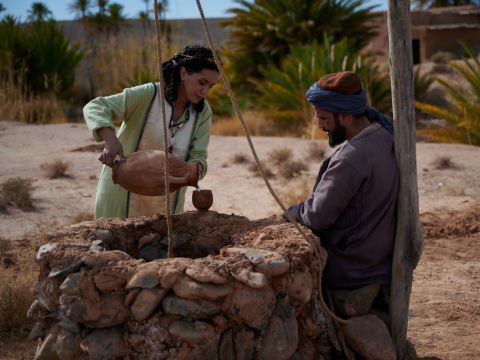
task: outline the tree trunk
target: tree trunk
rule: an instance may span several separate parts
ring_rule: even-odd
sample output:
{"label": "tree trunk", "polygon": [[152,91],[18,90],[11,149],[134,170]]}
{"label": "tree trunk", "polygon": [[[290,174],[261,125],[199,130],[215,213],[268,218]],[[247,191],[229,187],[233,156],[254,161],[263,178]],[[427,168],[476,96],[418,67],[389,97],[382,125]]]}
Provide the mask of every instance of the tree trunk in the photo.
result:
{"label": "tree trunk", "polygon": [[413,272],[420,258],[423,247],[423,241],[419,219],[416,159],[415,124],[411,27],[410,0],[389,0],[388,17],[390,69],[392,88],[393,114],[395,126],[395,145],[400,177],[397,214],[397,226],[392,269],[392,281],[390,311],[391,327],[391,332],[397,353],[397,359],[401,360],[406,358],[406,339],[408,320],[408,314]]}

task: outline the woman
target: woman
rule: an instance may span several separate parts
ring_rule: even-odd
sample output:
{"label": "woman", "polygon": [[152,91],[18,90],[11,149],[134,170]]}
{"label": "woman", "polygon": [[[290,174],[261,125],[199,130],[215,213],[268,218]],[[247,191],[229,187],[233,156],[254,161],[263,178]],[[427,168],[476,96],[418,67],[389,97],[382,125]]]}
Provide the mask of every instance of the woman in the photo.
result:
{"label": "woman", "polygon": [[[104,217],[125,217],[148,216],[164,212],[164,196],[143,196],[131,193],[112,182],[112,165],[117,156],[123,161],[125,154],[142,150],[163,150],[163,118],[161,108],[159,84],[149,83],[125,89],[122,93],[94,99],[85,106],[83,111],[86,123],[96,141],[105,141],[105,145],[99,160],[104,164],[100,177],[96,195],[95,218]],[[210,133],[212,112],[210,106],[204,99],[210,89],[219,80],[219,73],[210,49],[199,46],[188,46],[163,64],[163,75],[165,83],[165,111],[168,123],[169,152],[188,162],[187,175],[193,185],[207,173],[207,149]],[[176,192],[170,194],[173,213],[183,212],[186,186]],[[116,135],[112,119],[113,115],[122,122]]]}

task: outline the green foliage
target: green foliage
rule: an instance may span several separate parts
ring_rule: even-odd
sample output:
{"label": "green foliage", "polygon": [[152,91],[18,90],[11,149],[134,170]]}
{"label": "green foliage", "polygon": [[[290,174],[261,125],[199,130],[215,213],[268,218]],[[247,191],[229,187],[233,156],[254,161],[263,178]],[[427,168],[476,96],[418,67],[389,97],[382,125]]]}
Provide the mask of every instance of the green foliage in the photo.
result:
{"label": "green foliage", "polygon": [[305,97],[305,92],[315,80],[328,73],[348,70],[357,72],[362,80],[370,104],[379,110],[388,114],[391,110],[391,100],[389,79],[386,73],[382,71],[368,58],[352,54],[349,41],[344,39],[333,45],[326,35],[323,41],[324,45],[318,45],[317,41],[309,45],[295,45],[291,47],[290,53],[282,63],[280,68],[272,64],[261,69],[265,81],[254,81],[261,94],[260,101],[268,110],[269,117],[274,120],[277,127],[281,130],[302,132],[314,118],[312,109]]}
{"label": "green foliage", "polygon": [[2,81],[9,77],[26,87],[27,91],[33,94],[46,93],[53,93],[63,96],[67,95],[74,82],[75,70],[83,55],[78,45],[72,45],[70,39],[65,36],[63,30],[52,20],[46,22],[36,21],[27,26],[21,26],[13,17],[7,17],[0,22],[0,74]]}
{"label": "green foliage", "polygon": [[119,82],[119,89],[122,89],[139,85],[154,81],[157,81],[158,77],[155,72],[147,67],[135,67],[134,71],[133,76],[125,81]]}
{"label": "green foliage", "polygon": [[41,2],[36,2],[32,3],[31,8],[27,11],[28,17],[27,15],[27,20],[33,22],[42,22],[47,20],[52,19],[52,13],[48,8],[46,5]]}
{"label": "green foliage", "polygon": [[444,141],[451,141],[471,144],[474,145],[480,145],[480,67],[479,54],[474,54],[468,46],[462,45],[469,57],[465,57],[462,62],[450,62],[449,65],[459,72],[468,85],[468,89],[464,89],[456,84],[437,78],[436,79],[446,90],[451,105],[448,109],[425,103],[417,102],[416,107],[420,110],[433,115],[446,121],[452,128],[448,131],[441,129],[430,134],[433,139]]}
{"label": "green foliage", "polygon": [[84,18],[86,18],[88,14],[88,9],[92,8],[92,4],[91,0],[73,0],[68,6],[69,12],[74,13],[75,13],[76,18],[86,19]]}
{"label": "green foliage", "polygon": [[324,41],[324,32],[336,42],[343,38],[349,38],[353,51],[358,50],[368,43],[375,33],[369,23],[376,15],[370,12],[373,7],[365,6],[363,0],[258,0],[251,1],[242,0],[235,0],[239,7],[228,9],[233,16],[222,24],[228,26],[232,40],[231,51],[226,53],[227,58],[231,60],[234,73],[242,75],[232,81],[237,84],[247,78],[262,78],[258,68],[272,62],[279,66],[284,57],[290,53],[290,44],[309,44],[314,40],[320,43]]}
{"label": "green foliage", "polygon": [[[0,23],[0,76],[2,80],[9,76],[14,76],[16,77],[25,66],[29,55],[27,40],[27,34],[17,21],[17,19],[10,15],[7,15]],[[9,70],[13,70],[13,73]]]}
{"label": "green foliage", "polygon": [[434,78],[426,73],[421,75],[420,68],[421,67],[417,67],[414,71],[414,84],[415,100],[418,101],[425,101],[429,90],[434,80]]}
{"label": "green foliage", "polygon": [[356,56],[355,61],[352,67],[348,69],[357,73],[361,79],[363,87],[365,90],[367,97],[368,104],[386,115],[391,117],[392,113],[392,107],[391,90],[389,73],[386,69],[382,69],[378,64],[376,64],[372,58],[364,56]]}
{"label": "green foliage", "polygon": [[458,58],[454,53],[446,51],[438,51],[430,57],[430,60],[438,64],[446,64],[450,61],[454,60]]}

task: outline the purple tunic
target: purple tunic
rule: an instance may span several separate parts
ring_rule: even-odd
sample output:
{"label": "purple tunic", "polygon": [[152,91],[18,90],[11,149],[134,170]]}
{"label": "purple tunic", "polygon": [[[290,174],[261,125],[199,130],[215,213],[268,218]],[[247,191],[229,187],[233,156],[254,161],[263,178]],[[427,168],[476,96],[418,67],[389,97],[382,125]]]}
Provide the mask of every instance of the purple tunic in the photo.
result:
{"label": "purple tunic", "polygon": [[398,183],[398,169],[395,154],[393,136],[378,124],[373,124],[339,147],[321,168],[312,193],[307,200],[286,210],[301,223],[312,230],[321,240],[329,255],[323,276],[327,287],[332,288],[352,289],[375,283],[390,284],[394,237],[395,237],[397,195]]}

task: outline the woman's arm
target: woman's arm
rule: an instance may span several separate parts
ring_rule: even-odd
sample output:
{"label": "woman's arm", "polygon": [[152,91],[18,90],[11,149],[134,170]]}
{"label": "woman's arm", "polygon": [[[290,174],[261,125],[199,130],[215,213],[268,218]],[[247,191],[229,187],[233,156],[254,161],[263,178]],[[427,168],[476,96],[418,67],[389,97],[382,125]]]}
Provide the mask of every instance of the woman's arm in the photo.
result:
{"label": "woman's arm", "polygon": [[194,134],[192,140],[187,159],[187,163],[199,163],[196,166],[198,177],[197,181],[205,177],[207,170],[207,150],[209,142],[210,137],[210,133],[212,125],[212,112],[209,104],[205,102],[205,108],[198,120],[198,125],[197,130]]}
{"label": "woman's arm", "polygon": [[111,128],[115,133],[115,127],[113,123],[113,115],[120,121],[128,123],[129,117],[139,106],[144,106],[146,102],[149,102],[155,90],[153,83],[146,84],[125,89],[120,93],[108,96],[95,98],[85,105],[83,110],[84,118],[89,129],[92,133],[92,137],[97,141],[104,140],[97,131],[102,128]]}
{"label": "woman's arm", "polygon": [[113,123],[113,117],[114,115],[122,122],[128,123],[129,117],[137,107],[142,106],[151,99],[152,91],[154,91],[153,84],[146,84],[130,88],[124,89],[122,93],[104,97],[98,97],[89,102],[83,109],[85,121],[92,134],[93,138],[97,141],[105,141],[105,146],[99,158],[102,163],[111,167],[117,155],[120,157],[120,160],[124,160],[123,147],[115,133],[115,127]]}

